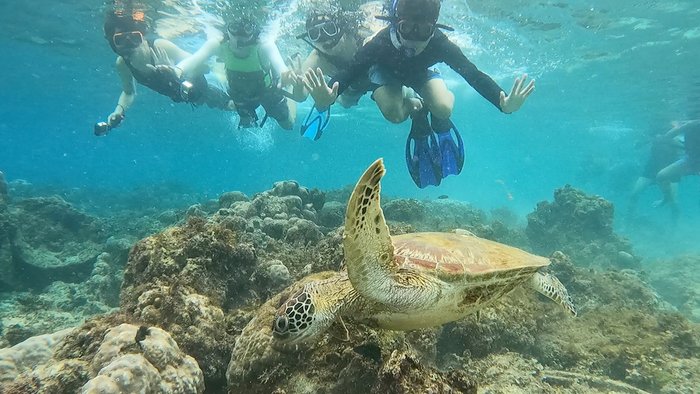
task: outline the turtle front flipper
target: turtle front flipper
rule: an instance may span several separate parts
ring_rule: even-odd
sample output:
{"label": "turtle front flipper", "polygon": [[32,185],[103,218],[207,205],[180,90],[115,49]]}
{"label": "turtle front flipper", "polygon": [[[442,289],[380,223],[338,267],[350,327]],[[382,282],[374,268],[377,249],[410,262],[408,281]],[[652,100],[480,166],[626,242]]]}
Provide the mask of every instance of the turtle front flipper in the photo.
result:
{"label": "turtle front flipper", "polygon": [[366,170],[356,185],[347,206],[343,239],[343,246],[348,275],[352,285],[361,296],[367,299],[391,307],[394,311],[425,307],[432,304],[439,295],[439,289],[425,282],[431,281],[412,272],[399,271],[398,264],[394,258],[394,248],[380,203],[380,182],[385,172],[382,158],[378,159]]}
{"label": "turtle front flipper", "polygon": [[556,276],[548,273],[536,272],[533,276],[531,282],[532,287],[541,294],[558,303],[574,316],[578,314],[572,300],[563,284],[559,280]]}

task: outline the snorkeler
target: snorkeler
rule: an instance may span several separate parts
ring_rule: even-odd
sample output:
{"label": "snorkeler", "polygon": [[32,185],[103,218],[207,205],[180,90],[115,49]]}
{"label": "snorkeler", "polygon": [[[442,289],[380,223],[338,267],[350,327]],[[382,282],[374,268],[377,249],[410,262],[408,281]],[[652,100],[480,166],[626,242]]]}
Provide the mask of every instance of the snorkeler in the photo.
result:
{"label": "snorkeler", "polygon": [[165,39],[146,40],[148,26],[143,11],[132,11],[119,9],[108,13],[104,23],[105,37],[113,51],[118,55],[116,62],[117,72],[122,83],[122,91],[115,109],[109,116],[106,122],[101,122],[95,125],[95,135],[104,135],[121,124],[126,112],[133,104],[136,96],[135,81],[161,94],[171,98],[175,102],[184,102],[196,105],[205,104],[210,107],[225,110],[233,110],[233,103],[225,92],[209,84],[204,76],[207,69],[192,61],[191,56],[200,57],[199,53],[192,55]]}
{"label": "snorkeler", "polygon": [[[661,184],[672,182],[679,179],[684,176],[693,175],[700,175],[700,119],[680,122],[661,137],[667,139],[672,139],[683,134],[684,140],[685,155],[680,159],[660,170],[656,176],[656,183]],[[676,205],[676,198],[675,193],[670,193],[664,192],[664,198],[656,205],[670,204],[673,210]]]}
{"label": "snorkeler", "polygon": [[[286,96],[293,96],[296,92],[286,92],[282,88],[291,84],[293,72],[286,66],[274,41],[261,39],[261,27],[253,17],[242,16],[227,24],[224,37],[211,45],[207,45],[206,55],[202,57],[202,64],[209,56],[216,55],[218,61],[224,64],[229,94],[233,101],[240,118],[238,128],[261,127],[269,116],[274,118],[283,129],[292,130],[296,116],[296,103]],[[265,109],[265,115],[261,121],[255,111],[261,106]]]}
{"label": "snorkeler", "polygon": [[[660,171],[681,158],[683,151],[683,143],[679,136],[668,138],[663,135],[659,135],[652,141],[649,154],[642,173],[636,180],[631,193],[628,209],[628,214],[631,218],[635,213],[637,203],[640,195],[643,190],[657,181],[657,175]],[[661,200],[654,203],[655,206],[662,205],[665,199],[668,199],[674,221],[678,213],[678,209],[675,203],[678,184],[680,176],[676,175],[668,178],[668,180],[658,184],[664,196],[664,200]]]}
{"label": "snorkeler", "polygon": [[259,24],[252,17],[241,17],[227,25],[226,35],[219,48],[218,58],[224,63],[229,87],[229,94],[233,99],[240,118],[239,128],[253,127],[263,125],[258,120],[256,109],[261,106],[265,109],[265,117],[273,117],[284,130],[292,130],[296,116],[296,104],[286,96],[281,87],[289,85],[291,72],[285,64],[279,51],[274,41],[260,40],[261,30]]}
{"label": "snorkeler", "polygon": [[[358,50],[381,27],[368,20],[372,13],[363,11],[351,12],[339,10],[327,11],[321,11],[313,10],[306,18],[304,32],[296,37],[307,43],[313,49],[298,69],[303,70],[322,68],[328,76],[333,76],[349,64]],[[370,89],[371,83],[366,76],[355,81],[339,96],[337,101],[345,108],[349,108],[357,104],[360,98]],[[303,83],[302,75],[294,75],[293,83],[299,85],[296,91],[301,92],[301,96],[294,97],[295,101],[302,102],[307,98],[308,94]],[[365,4],[365,8],[370,6]]]}
{"label": "snorkeler", "polygon": [[[466,58],[457,45],[450,41],[440,29],[451,30],[451,28],[437,23],[440,9],[440,0],[396,0],[393,5],[391,15],[383,18],[391,24],[379,32],[357,52],[352,62],[332,79],[330,85],[325,81],[323,71],[319,68],[305,72],[305,83],[319,111],[323,111],[335,102],[339,93],[343,93],[353,82],[368,73],[374,88],[373,97],[385,118],[394,123],[401,123],[410,116],[415,120],[406,145],[406,158],[409,171],[418,186],[438,185],[445,176],[460,173],[464,160],[464,146],[454,125],[450,120],[454,104],[454,95],[447,88],[438,71],[430,68],[438,62],[445,63],[459,74],[481,95],[504,113],[516,112],[534,90],[534,80],[526,84],[527,74],[517,78],[508,96],[491,77],[482,72]],[[404,86],[413,88],[420,96],[406,96]],[[431,115],[431,122],[427,123],[428,111]]]}

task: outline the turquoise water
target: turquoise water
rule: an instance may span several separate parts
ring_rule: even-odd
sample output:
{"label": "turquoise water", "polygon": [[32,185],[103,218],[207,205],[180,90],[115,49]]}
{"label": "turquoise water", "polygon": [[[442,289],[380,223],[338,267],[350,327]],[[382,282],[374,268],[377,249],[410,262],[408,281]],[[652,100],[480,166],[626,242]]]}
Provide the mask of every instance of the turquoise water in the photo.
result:
{"label": "turquoise water", "polygon": [[[292,178],[309,187],[336,188],[352,183],[365,166],[378,157],[384,157],[389,171],[384,188],[394,196],[432,198],[445,194],[485,209],[505,206],[523,215],[531,211],[539,200],[551,199],[553,190],[567,183],[612,200],[622,213],[629,191],[647,154],[648,135],[666,130],[670,121],[688,117],[700,94],[700,81],[694,59],[700,58],[700,12],[693,1],[624,1],[614,5],[601,1],[539,2],[519,1],[469,2],[445,1],[441,20],[456,27],[455,38],[469,58],[508,91],[515,76],[524,71],[537,80],[537,89],[519,113],[505,116],[497,111],[446,67],[441,68],[457,99],[453,119],[467,140],[468,162],[461,176],[447,178],[439,188],[416,189],[405,169],[403,150],[409,124],[392,125],[384,121],[367,95],[358,107],[348,110],[338,108],[326,135],[317,143],[300,138],[297,131],[285,132],[270,122],[265,130],[236,131],[237,117],[214,110],[177,105],[143,88],[124,125],[103,139],[92,136],[92,124],[107,117],[119,95],[119,85],[113,66],[114,56],[101,35],[103,8],[89,2],[61,2],[41,6],[4,3],[0,8],[4,33],[0,39],[4,53],[12,55],[1,65],[6,87],[0,91],[0,166],[9,180],[22,179],[36,185],[45,184],[87,191],[99,187],[119,194],[144,185],[175,182],[210,198],[230,189],[253,193],[269,188],[274,181]],[[697,177],[689,177],[680,184],[681,242],[639,246],[655,253],[661,248],[694,249],[686,236],[700,217]],[[652,187],[643,194],[639,209],[653,223],[665,225],[668,211],[648,208],[659,192]],[[305,47],[286,36],[278,42],[284,55]],[[624,227],[618,220],[622,233],[636,239],[645,236],[644,229]],[[190,48],[201,42],[202,36],[193,35],[174,40]],[[300,31],[298,18],[283,21],[282,31]],[[308,111],[308,103],[299,106],[299,119]]]}
{"label": "turquoise water", "polygon": [[[447,177],[439,187],[416,188],[406,169],[404,150],[410,123],[389,124],[367,94],[354,109],[334,108],[332,122],[319,142],[301,138],[298,128],[312,104],[300,103],[294,131],[284,131],[271,119],[264,128],[239,130],[237,114],[179,104],[142,87],[123,124],[105,137],[93,136],[93,125],[109,116],[121,91],[112,53],[101,32],[105,6],[89,0],[42,2],[1,2],[0,170],[9,183],[9,199],[0,194],[0,362],[12,355],[10,347],[32,336],[81,325],[86,336],[68,339],[84,363],[92,362],[86,343],[100,341],[112,318],[168,329],[181,347],[199,361],[210,393],[226,390],[226,369],[235,342],[270,333],[267,322],[259,331],[253,323],[272,317],[273,306],[262,303],[308,273],[339,268],[342,246],[335,230],[342,220],[341,200],[371,162],[383,156],[388,173],[381,182],[385,209],[394,233],[425,227],[434,230],[464,224],[480,236],[532,250],[559,234],[536,229],[533,237],[526,231],[527,215],[566,184],[615,204],[615,235],[606,230],[608,215],[588,196],[575,204],[594,213],[571,225],[571,235],[557,217],[550,218],[572,252],[572,263],[557,260],[551,267],[570,292],[579,309],[579,318],[564,318],[523,293],[514,293],[481,314],[442,326],[432,338],[416,331],[389,341],[396,334],[348,321],[351,342],[329,334],[315,350],[322,367],[305,365],[313,351],[273,356],[268,352],[243,352],[252,359],[271,357],[284,367],[258,370],[248,381],[262,392],[277,381],[299,389],[308,376],[359,392],[366,372],[388,364],[391,344],[425,342],[426,363],[462,370],[496,392],[515,392],[511,383],[535,392],[583,385],[579,392],[619,392],[622,382],[654,392],[694,392],[700,381],[699,335],[700,183],[697,176],[683,178],[679,186],[680,219],[674,225],[668,207],[651,207],[662,196],[655,185],[642,192],[635,217],[627,217],[631,189],[646,162],[652,137],[669,129],[672,122],[700,116],[700,7],[697,1],[530,1],[526,0],[444,1],[440,21],[456,28],[450,35],[471,61],[509,91],[515,77],[525,73],[536,80],[536,90],[517,114],[503,115],[445,66],[438,65],[457,100],[452,118],[467,143],[467,161],[461,175]],[[283,56],[310,49],[294,37],[302,30],[303,15],[295,10],[314,1],[150,0],[148,14],[180,25],[207,20],[244,3],[275,11]],[[329,192],[323,212],[311,202],[316,195],[289,183],[259,197],[281,179]],[[209,303],[182,324],[184,295],[201,296],[210,297]],[[204,32],[189,32],[170,39],[192,52],[205,40]],[[145,327],[125,328],[131,349]],[[0,367],[0,389],[15,380]],[[26,363],[24,379],[38,369]],[[107,315],[120,308],[124,316]],[[211,15],[191,12],[199,7]],[[140,239],[159,233],[134,247]]]}

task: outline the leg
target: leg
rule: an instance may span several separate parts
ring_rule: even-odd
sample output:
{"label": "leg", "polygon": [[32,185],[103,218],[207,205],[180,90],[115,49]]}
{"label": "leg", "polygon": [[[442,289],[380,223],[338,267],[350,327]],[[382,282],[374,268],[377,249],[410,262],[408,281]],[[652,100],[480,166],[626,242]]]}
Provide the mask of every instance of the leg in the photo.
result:
{"label": "leg", "polygon": [[233,102],[227,93],[220,89],[210,84],[208,84],[205,92],[202,98],[198,104],[204,103],[211,108],[215,108],[223,110],[231,110],[233,107]]}
{"label": "leg", "polygon": [[383,115],[387,120],[393,123],[400,123],[406,120],[416,109],[420,102],[417,98],[405,98],[403,87],[399,85],[384,85],[376,89],[372,96]]}
{"label": "leg", "polygon": [[378,66],[373,66],[368,73],[370,87],[375,87],[371,97],[376,103],[385,118],[392,123],[400,123],[404,121],[415,112],[423,108],[422,101],[413,94],[408,94],[402,83],[385,70]]}
{"label": "leg", "polygon": [[239,116],[239,121],[238,128],[246,128],[257,127],[258,123],[258,118],[256,110],[259,105],[258,103],[246,102],[242,103],[235,103],[236,110]]}
{"label": "leg", "polygon": [[628,209],[628,213],[631,217],[635,212],[637,203],[640,195],[642,191],[652,183],[652,179],[642,176],[640,176],[636,181],[634,185],[631,193],[630,198]]}
{"label": "leg", "polygon": [[441,78],[432,78],[427,81],[421,90],[421,94],[425,103],[432,114],[438,118],[442,119],[446,119],[451,116],[454,105],[454,94],[450,92],[445,83]]}
{"label": "leg", "polygon": [[285,97],[284,100],[286,105],[286,109],[287,115],[286,119],[281,120],[277,120],[280,126],[285,130],[292,130],[296,119],[296,102]]}
{"label": "leg", "polygon": [[675,162],[659,171],[656,177],[656,181],[661,187],[663,194],[663,199],[659,205],[667,203],[674,205],[676,204],[674,192],[672,187],[670,187],[670,183],[677,180],[682,176],[687,174],[689,169],[688,168],[687,160],[685,158]]}
{"label": "leg", "polygon": [[292,130],[296,117],[296,103],[279,93],[270,91],[263,98],[263,102],[262,104],[268,116],[273,118],[276,120],[280,127],[286,130]]}

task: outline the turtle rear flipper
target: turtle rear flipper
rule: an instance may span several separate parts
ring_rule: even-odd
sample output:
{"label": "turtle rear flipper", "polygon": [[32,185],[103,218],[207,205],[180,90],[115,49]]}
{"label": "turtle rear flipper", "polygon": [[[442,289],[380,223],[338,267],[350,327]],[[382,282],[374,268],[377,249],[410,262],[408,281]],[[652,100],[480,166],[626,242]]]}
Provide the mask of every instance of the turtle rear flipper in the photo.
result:
{"label": "turtle rear flipper", "polygon": [[548,273],[537,272],[532,276],[531,285],[536,291],[561,305],[563,307],[574,316],[577,316],[577,311],[572,300],[563,284],[559,280],[556,276]]}

